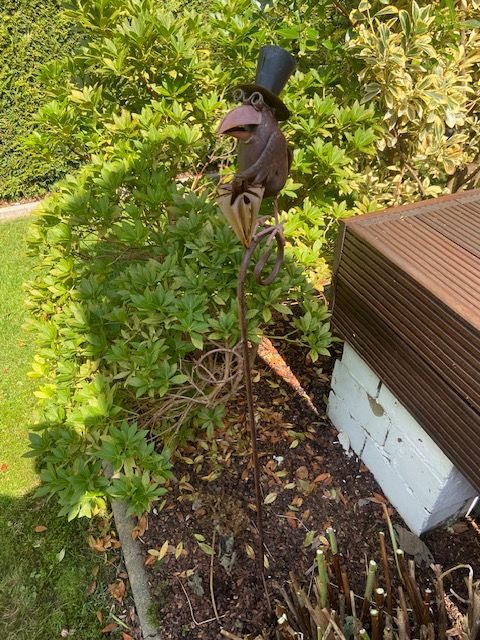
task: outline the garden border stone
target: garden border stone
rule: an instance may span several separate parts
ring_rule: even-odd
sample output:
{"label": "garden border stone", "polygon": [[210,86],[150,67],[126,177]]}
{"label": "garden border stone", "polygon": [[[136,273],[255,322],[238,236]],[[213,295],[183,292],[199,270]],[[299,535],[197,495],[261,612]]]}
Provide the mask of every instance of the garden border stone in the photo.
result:
{"label": "garden border stone", "polygon": [[30,202],[0,207],[0,222],[3,222],[29,216],[34,209],[39,205],[41,201],[34,201]]}
{"label": "garden border stone", "polygon": [[146,574],[143,562],[143,556],[138,541],[132,537],[133,523],[131,519],[126,515],[127,507],[124,501],[116,500],[112,500],[111,505],[114,518],[130,583],[137,614],[140,622],[143,640],[161,640],[159,632],[157,628],[150,618],[150,612],[152,603]]}

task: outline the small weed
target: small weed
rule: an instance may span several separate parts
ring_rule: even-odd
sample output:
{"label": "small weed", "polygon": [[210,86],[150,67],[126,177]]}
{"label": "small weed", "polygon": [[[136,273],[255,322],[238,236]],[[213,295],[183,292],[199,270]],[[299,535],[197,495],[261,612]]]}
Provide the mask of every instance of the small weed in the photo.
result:
{"label": "small weed", "polygon": [[146,614],[153,625],[160,625],[162,618],[162,612],[168,602],[169,593],[171,590],[171,586],[167,580],[163,580],[158,583],[152,591],[152,602]]}

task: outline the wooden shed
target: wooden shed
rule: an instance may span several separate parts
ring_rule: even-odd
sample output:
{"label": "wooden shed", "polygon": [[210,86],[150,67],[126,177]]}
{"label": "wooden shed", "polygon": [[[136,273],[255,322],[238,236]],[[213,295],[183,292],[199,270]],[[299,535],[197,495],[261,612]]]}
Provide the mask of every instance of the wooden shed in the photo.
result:
{"label": "wooden shed", "polygon": [[349,219],[342,223],[334,270],[333,324],[336,331],[364,360],[476,489],[480,489],[480,189]]}

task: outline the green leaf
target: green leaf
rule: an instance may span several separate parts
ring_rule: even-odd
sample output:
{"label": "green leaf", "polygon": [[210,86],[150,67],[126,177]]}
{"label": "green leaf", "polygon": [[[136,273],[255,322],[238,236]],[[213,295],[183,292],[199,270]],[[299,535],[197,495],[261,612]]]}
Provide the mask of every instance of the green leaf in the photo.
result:
{"label": "green leaf", "polygon": [[198,545],[204,553],[210,556],[214,556],[215,555],[215,551],[214,550],[211,546],[204,542],[198,542]]}

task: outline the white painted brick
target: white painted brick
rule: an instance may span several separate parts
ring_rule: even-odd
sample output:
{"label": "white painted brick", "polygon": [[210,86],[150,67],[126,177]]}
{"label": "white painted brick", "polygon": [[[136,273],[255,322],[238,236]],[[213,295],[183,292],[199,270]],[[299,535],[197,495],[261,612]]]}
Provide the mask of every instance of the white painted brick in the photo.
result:
{"label": "white painted brick", "polygon": [[381,383],[379,378],[367,364],[348,343],[345,343],[342,358],[342,364],[347,368],[350,373],[372,398],[377,398],[379,388]]}
{"label": "white painted brick", "polygon": [[433,509],[442,489],[442,480],[432,473],[432,471],[416,453],[414,449],[410,449],[407,447],[399,447],[396,449],[387,451],[392,461],[392,466],[400,477],[402,477],[404,483],[421,502],[426,509],[430,511]]}
{"label": "white painted brick", "polygon": [[337,429],[346,433],[350,440],[351,447],[358,456],[363,448],[365,441],[365,433],[361,426],[353,417],[350,413],[348,404],[342,399],[338,397],[334,391],[330,392],[327,414],[329,418]]}
{"label": "white painted brick", "polygon": [[411,530],[418,535],[423,531],[431,515],[430,513],[421,502],[412,492],[406,484],[402,476],[400,476],[383,449],[371,439],[367,438],[363,452],[362,459],[374,476],[381,487],[384,494],[401,515],[404,520]]}
{"label": "white painted brick", "polygon": [[338,403],[343,401],[348,408],[348,411],[352,418],[377,442],[383,446],[390,426],[390,420],[379,403],[371,397],[371,396],[353,376],[348,368],[341,362],[336,362],[332,379],[332,388],[336,395]]}
{"label": "white painted brick", "polygon": [[[471,496],[468,500],[462,500],[459,502],[442,507],[435,506],[430,517],[427,522],[424,530],[432,529],[449,520],[453,520],[457,518],[465,515],[473,499]],[[439,498],[440,503],[443,498],[443,491],[442,494]]]}
{"label": "white painted brick", "polygon": [[399,433],[398,437],[408,441],[408,446],[415,448],[421,458],[427,461],[439,478],[446,478],[451,472],[454,467],[453,463],[449,459],[409,412],[396,398],[386,386],[382,385],[379,393],[378,400],[390,417],[392,424],[395,424]]}
{"label": "white painted brick", "polygon": [[459,500],[472,500],[479,492],[469,482],[457,468],[453,467],[452,471],[449,477],[447,488],[449,492],[449,495],[455,496]]}
{"label": "white painted brick", "polygon": [[477,492],[404,407],[384,385],[380,385],[378,378],[368,366],[349,345],[345,345],[342,361],[336,361],[332,379],[332,391],[329,398],[328,414],[336,428],[348,435],[353,450],[359,455],[378,481],[384,493],[412,530],[418,535],[438,525],[460,512],[464,513]]}

